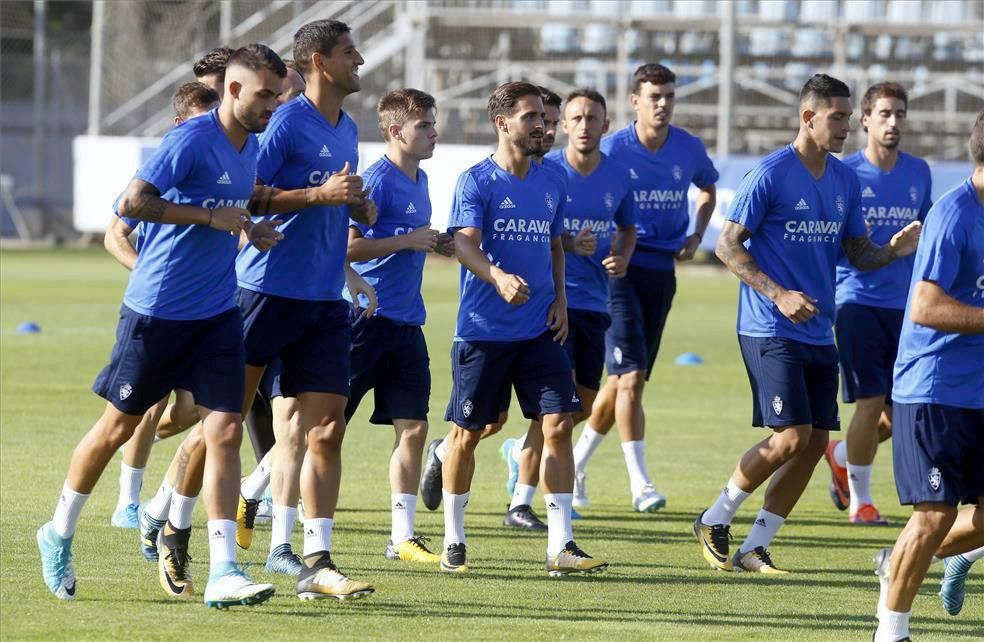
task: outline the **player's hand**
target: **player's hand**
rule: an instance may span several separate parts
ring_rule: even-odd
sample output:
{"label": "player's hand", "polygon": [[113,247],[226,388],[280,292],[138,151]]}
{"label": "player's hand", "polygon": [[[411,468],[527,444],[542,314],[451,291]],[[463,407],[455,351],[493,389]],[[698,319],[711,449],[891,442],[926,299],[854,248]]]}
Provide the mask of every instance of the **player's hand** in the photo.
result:
{"label": "player's hand", "polygon": [[810,297],[803,292],[797,291],[784,290],[775,300],[776,305],[782,314],[794,323],[802,323],[808,321],[819,314],[819,310],[816,306],[817,300]]}
{"label": "player's hand", "polygon": [[682,262],[689,261],[693,259],[700,245],[701,241],[700,237],[696,234],[690,234],[685,240],[684,244],[675,256],[676,260]]}
{"label": "player's hand", "polygon": [[370,188],[361,193],[362,203],[350,206],[350,215],[352,219],[360,223],[371,227],[377,221],[378,215],[378,210],[374,202],[369,198]]}
{"label": "player's hand", "polygon": [[521,277],[511,274],[504,274],[495,280],[495,285],[497,292],[505,301],[511,305],[518,306],[528,302],[530,295],[530,291],[527,283]]}
{"label": "player's hand", "polygon": [[362,177],[350,173],[351,169],[347,160],[341,171],[334,174],[322,184],[311,189],[311,204],[338,205],[360,205],[364,198]]}
{"label": "player's hand", "polygon": [[427,225],[414,229],[411,233],[404,235],[403,239],[406,244],[406,249],[422,252],[433,252],[437,248],[438,242],[438,232]]}
{"label": "player's hand", "polygon": [[267,251],[273,248],[278,242],[284,238],[284,234],[276,230],[276,227],[284,222],[281,220],[265,220],[255,224],[249,223],[244,228],[248,241],[261,252]]}
{"label": "player's hand", "polygon": [[921,233],[922,222],[918,221],[914,221],[895,234],[890,240],[889,244],[897,257],[903,257],[911,255],[916,251]]}
{"label": "player's hand", "polygon": [[238,236],[250,218],[249,212],[241,208],[229,207],[211,209],[211,219],[209,226],[217,230],[226,231],[235,236]]}
{"label": "player's hand", "polygon": [[455,247],[453,235],[443,232],[438,234],[437,239],[437,244],[434,251],[445,257],[453,257],[455,254]]}
{"label": "player's hand", "polygon": [[554,332],[554,341],[564,345],[569,331],[567,307],[567,302],[563,299],[555,299],[548,308],[547,323],[549,329]]}
{"label": "player's hand", "polygon": [[612,254],[602,260],[602,265],[610,277],[615,278],[623,278],[627,272],[628,262],[623,256]]}
{"label": "player's hand", "polygon": [[590,256],[594,254],[597,248],[597,239],[593,232],[586,227],[582,227],[573,238],[573,254],[580,256]]}
{"label": "player's hand", "polygon": [[[370,285],[355,271],[350,268],[346,270],[346,284],[352,299],[352,304],[355,309],[357,315],[361,313],[361,317],[368,318],[373,316],[378,306],[378,301],[375,289]],[[365,296],[369,303],[364,310],[361,307],[361,296]]]}

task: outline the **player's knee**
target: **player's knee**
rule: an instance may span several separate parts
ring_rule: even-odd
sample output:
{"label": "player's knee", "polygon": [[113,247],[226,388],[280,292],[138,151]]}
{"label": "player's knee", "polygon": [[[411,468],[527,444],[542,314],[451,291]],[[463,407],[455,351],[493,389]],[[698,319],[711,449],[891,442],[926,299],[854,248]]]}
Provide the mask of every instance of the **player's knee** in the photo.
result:
{"label": "player's knee", "polygon": [[503,423],[499,422],[500,423],[495,423],[487,424],[480,433],[482,440],[496,434],[501,431]]}
{"label": "player's knee", "polygon": [[618,394],[621,395],[625,394],[634,397],[641,398],[642,393],[645,383],[645,373],[642,371],[631,371],[618,376],[617,384]]}
{"label": "player's knee", "polygon": [[476,449],[485,431],[480,431],[468,430],[455,426],[447,438],[450,440],[448,446],[451,448],[472,452]]}
{"label": "player's knee", "polygon": [[427,438],[428,427],[426,422],[413,422],[400,427],[398,435],[398,442],[400,447],[405,448],[422,450]]}
{"label": "player's knee", "polygon": [[139,422],[139,418],[130,418],[128,415],[116,418],[106,418],[100,423],[99,430],[103,442],[108,446],[117,449],[125,444],[132,437]]}
{"label": "player's knee", "polygon": [[812,434],[813,430],[809,427],[797,426],[799,427],[789,427],[775,433],[775,437],[772,445],[784,461],[805,452],[810,447]]}
{"label": "player's knee", "polygon": [[317,450],[322,450],[340,452],[345,432],[345,426],[344,422],[336,421],[332,421],[325,424],[320,424],[312,428],[307,434],[308,447]]}
{"label": "player's knee", "polygon": [[238,451],[242,442],[242,423],[231,417],[211,421],[203,427],[202,433],[206,446],[210,448],[232,449]]}
{"label": "player's knee", "polygon": [[957,514],[957,508],[948,504],[936,503],[922,503],[916,505],[911,520],[911,525],[915,535],[922,538],[930,537],[935,534],[945,533],[950,528]]}
{"label": "player's knee", "polygon": [[554,415],[547,415],[543,417],[542,428],[543,441],[551,441],[569,440],[573,430],[573,420],[569,413]]}

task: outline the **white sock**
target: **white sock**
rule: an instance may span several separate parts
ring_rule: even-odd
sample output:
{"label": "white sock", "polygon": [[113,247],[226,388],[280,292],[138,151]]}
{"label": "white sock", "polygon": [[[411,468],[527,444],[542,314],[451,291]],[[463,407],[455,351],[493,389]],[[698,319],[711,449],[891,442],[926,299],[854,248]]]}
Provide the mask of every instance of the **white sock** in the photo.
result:
{"label": "white sock", "polygon": [[272,552],[279,546],[285,544],[290,545],[292,529],[296,520],[298,511],[296,507],[274,505],[273,510],[271,539],[270,550]]}
{"label": "white sock", "polygon": [[391,540],[394,546],[406,541],[414,536],[415,511],[417,498],[417,494],[391,493],[391,511],[392,515],[391,528]]}
{"label": "white sock", "polygon": [[453,494],[447,491],[443,491],[445,531],[444,547],[456,543],[465,543],[464,520],[464,513],[470,496],[470,492],[459,494]]}
{"label": "white sock", "polygon": [[834,459],[836,464],[842,467],[846,467],[848,462],[847,457],[847,443],[846,439],[839,442],[834,449]]}
{"label": "white sock", "polygon": [[573,497],[573,493],[549,493],[544,495],[546,510],[548,534],[547,556],[555,556],[562,551],[567,543],[573,540],[571,514]]}
{"label": "white sock", "polygon": [[969,561],[969,562],[973,563],[982,558],[984,558],[984,547],[982,547],[960,555]]}
{"label": "white sock", "polygon": [[736,513],[740,506],[751,493],[744,491],[737,486],[733,481],[729,479],[727,486],[715,502],[703,515],[700,522],[705,525],[723,524],[730,525]]}
{"label": "white sock", "polygon": [[[167,521],[171,524],[172,528],[183,530],[191,526],[194,508],[198,498],[197,496],[187,497],[181,495],[176,491],[172,491],[171,498],[171,503]],[[235,535],[235,527],[233,532]]]}
{"label": "white sock", "polygon": [[869,504],[873,504],[870,491],[871,481],[871,477],[873,465],[858,465],[847,463],[848,475],[848,480],[850,492],[850,504],[849,513],[853,515],[862,505]]}
{"label": "white sock", "polygon": [[574,446],[573,452],[574,456],[575,470],[579,472],[583,472],[589,460],[606,435],[598,432],[586,423],[578,440]]}
{"label": "white sock", "polygon": [[644,486],[652,483],[645,465],[644,448],[644,441],[640,440],[639,441],[623,442],[621,445],[627,468],[630,479],[630,485],[633,496],[638,495]]}
{"label": "white sock", "polygon": [[435,450],[435,455],[438,460],[443,463],[445,459],[448,447],[448,439],[444,438]]}
{"label": "white sock", "polygon": [[745,553],[753,550],[758,547],[767,549],[777,532],[784,522],[785,518],[765,510],[761,509],[744,542],[739,549],[739,554]]}
{"label": "white sock", "polygon": [[271,451],[266,454],[261,460],[255,469],[244,479],[241,485],[241,494],[245,499],[258,500],[261,498],[270,481],[271,471]]}
{"label": "white sock", "polygon": [[879,624],[872,642],[896,642],[909,636],[909,620],[911,611],[902,613],[891,611],[886,609],[883,613],[880,619]]}
{"label": "white sock", "polygon": [[876,612],[877,620],[882,620],[887,611],[887,598],[889,590],[890,578],[887,573],[883,576],[879,575],[879,597]]}
{"label": "white sock", "polygon": [[121,462],[120,482],[118,502],[116,508],[117,512],[133,504],[139,505],[140,501],[139,497],[145,470],[144,468],[133,468]]}
{"label": "white sock", "polygon": [[515,439],[512,446],[512,456],[517,462],[520,460],[525,443],[525,437],[520,439]]}
{"label": "white sock", "polygon": [[235,520],[217,519],[219,520],[208,520],[207,524],[209,541],[210,569],[214,571],[217,566],[236,562],[236,537],[237,525]]}
{"label": "white sock", "polygon": [[329,518],[312,518],[304,521],[304,543],[303,554],[306,557],[315,553],[326,552],[330,552],[331,548],[333,527],[333,519]]}
{"label": "white sock", "polygon": [[58,535],[64,538],[72,537],[76,530],[82,509],[89,495],[78,493],[71,489],[67,481],[65,482],[52,519],[53,528]]}
{"label": "white sock", "polygon": [[151,518],[161,521],[166,521],[168,516],[173,489],[168,482],[164,480],[155,495],[145,507],[144,511]]}
{"label": "white sock", "polygon": [[509,507],[509,511],[519,506],[526,505],[531,505],[533,499],[536,491],[536,487],[529,485],[517,483]]}

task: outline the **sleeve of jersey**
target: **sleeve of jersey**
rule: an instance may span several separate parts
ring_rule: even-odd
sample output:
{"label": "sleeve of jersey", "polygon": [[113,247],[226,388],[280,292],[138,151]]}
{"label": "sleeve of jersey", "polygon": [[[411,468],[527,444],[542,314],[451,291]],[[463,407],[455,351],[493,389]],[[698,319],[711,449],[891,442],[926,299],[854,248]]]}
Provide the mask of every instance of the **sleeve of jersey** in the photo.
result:
{"label": "sleeve of jersey", "polygon": [[471,172],[465,172],[459,177],[448,223],[448,231],[452,233],[457,230],[468,227],[483,229],[485,210],[483,200],[476,181]]}
{"label": "sleeve of jersey", "polygon": [[257,177],[264,185],[272,185],[275,177],[292,151],[292,141],[288,129],[282,124],[286,121],[280,120],[260,136],[257,160]]}
{"label": "sleeve of jersey", "polygon": [[948,292],[955,280],[959,269],[961,254],[966,241],[965,232],[959,225],[959,220],[953,213],[943,210],[927,217],[926,224],[922,232],[913,272],[916,279],[934,282]]}
{"label": "sleeve of jersey", "polygon": [[697,164],[693,179],[693,183],[699,188],[706,188],[716,183],[719,178],[719,173],[708,155],[705,147],[701,141],[695,140]]}
{"label": "sleeve of jersey", "polygon": [[[381,172],[371,172],[364,176],[364,189],[369,189],[370,193],[369,198],[375,203],[377,210],[377,221],[381,220],[386,217],[389,213],[387,208],[390,206],[390,199],[381,176]],[[363,236],[367,236],[372,226],[366,225],[350,218],[349,226],[358,229]]]}
{"label": "sleeve of jersey", "polygon": [[754,233],[759,228],[769,209],[769,193],[772,183],[772,176],[761,167],[757,167],[745,175],[737,191],[730,211],[726,220],[737,223]]}
{"label": "sleeve of jersey", "polygon": [[163,195],[172,188],[182,183],[191,173],[198,155],[193,137],[184,135],[173,129],[171,134],[165,136],[161,144],[148,161],[136,173],[135,177],[151,184]]}
{"label": "sleeve of jersey", "polygon": [[847,210],[845,218],[845,227],[844,238],[853,238],[867,236],[868,232],[862,211],[861,204],[861,195],[860,184],[854,172],[850,172],[850,177],[851,181],[849,189],[849,196],[847,200]]}
{"label": "sleeve of jersey", "polygon": [[566,188],[558,179],[558,205],[551,226],[551,238],[556,238],[561,236],[564,232],[565,228],[564,223],[566,208],[567,197]]}
{"label": "sleeve of jersey", "polygon": [[636,224],[636,215],[634,199],[634,195],[631,186],[631,180],[626,172],[621,175],[623,186],[623,196],[614,217],[615,223],[620,227],[625,227]]}

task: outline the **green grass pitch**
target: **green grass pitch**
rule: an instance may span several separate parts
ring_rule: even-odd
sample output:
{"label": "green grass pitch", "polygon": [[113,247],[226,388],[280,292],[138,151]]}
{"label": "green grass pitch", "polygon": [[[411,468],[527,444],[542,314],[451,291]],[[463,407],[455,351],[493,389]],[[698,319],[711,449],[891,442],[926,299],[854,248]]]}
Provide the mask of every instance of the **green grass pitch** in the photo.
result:
{"label": "green grass pitch", "polygon": [[[443,576],[436,567],[386,561],[382,554],[390,530],[386,465],[393,439],[390,429],[370,426],[365,402],[348,430],[333,556],[345,573],[375,583],[376,595],[356,603],[299,602],[289,579],[275,576],[278,593],[267,605],[218,613],[200,603],[208,568],[203,509],[199,502],[192,551],[198,597],[193,601],[172,601],[159,588],[155,567],[140,556],[136,531],[115,530],[108,522],[117,497],[119,458],[113,460],[85,508],[74,548],[78,580],[78,601],[64,604],[49,594],[42,581],[34,531],[49,519],[74,445],[97,417],[103,404],[88,388],[108,357],[126,274],[104,251],[87,251],[5,251],[0,258],[2,309],[2,384],[0,402],[0,634],[4,640],[138,640],[463,639],[868,640],[873,630],[878,583],[872,572],[872,554],[893,542],[909,511],[898,506],[891,477],[891,448],[883,448],[875,464],[874,497],[893,525],[889,528],[855,527],[829,503],[824,463],[772,548],[776,561],[794,573],[781,579],[714,572],[701,560],[690,530],[694,515],[717,496],[741,453],[764,433],[750,427],[749,390],[734,334],[737,282],[722,270],[690,269],[680,271],[678,292],[657,365],[646,392],[648,462],[658,488],[669,497],[667,508],[652,516],[631,513],[627,477],[616,437],[600,446],[589,470],[588,488],[593,505],[575,525],[577,542],[591,554],[611,561],[608,573],[586,578],[548,578],[543,569],[545,540],[500,527],[507,499],[498,448],[504,438],[521,434],[526,427],[515,417],[500,434],[479,447],[476,477],[466,521],[471,571],[466,577]],[[426,273],[427,334],[432,360],[431,436],[446,434],[443,414],[450,390],[449,353],[457,302],[457,266],[449,262],[429,261]],[[984,638],[984,566],[972,570],[964,612],[956,618],[946,616],[936,595],[941,568],[934,566],[915,604],[912,631],[917,640]],[[172,439],[156,446],[146,476],[143,497],[153,494],[178,443]],[[239,557],[256,579],[271,580],[263,570],[270,525],[259,525],[254,548]],[[439,548],[443,530],[442,512],[430,513],[419,503],[417,532],[432,537]],[[760,491],[744,506],[733,528],[737,547],[762,503]],[[687,350],[702,354],[706,363],[697,367],[674,366],[672,357]],[[41,324],[40,335],[15,334],[15,326],[29,319]],[[245,467],[253,465],[252,451],[243,445]],[[533,508],[543,513],[539,495]]]}

